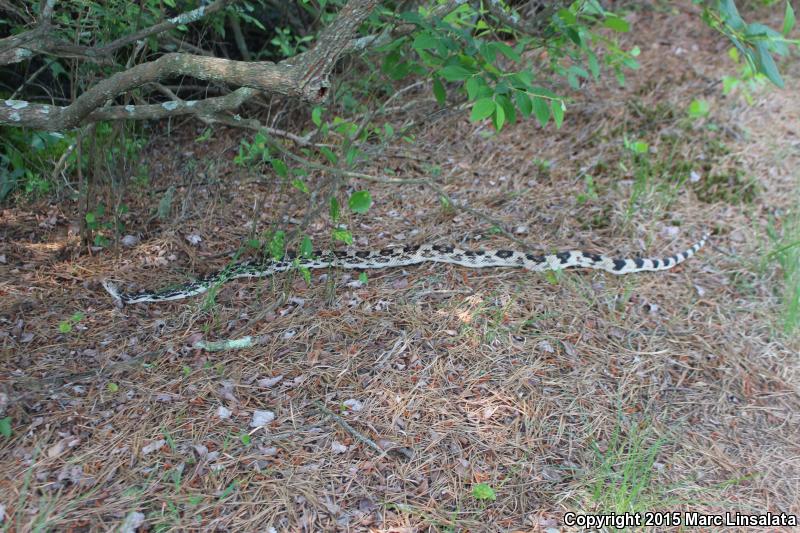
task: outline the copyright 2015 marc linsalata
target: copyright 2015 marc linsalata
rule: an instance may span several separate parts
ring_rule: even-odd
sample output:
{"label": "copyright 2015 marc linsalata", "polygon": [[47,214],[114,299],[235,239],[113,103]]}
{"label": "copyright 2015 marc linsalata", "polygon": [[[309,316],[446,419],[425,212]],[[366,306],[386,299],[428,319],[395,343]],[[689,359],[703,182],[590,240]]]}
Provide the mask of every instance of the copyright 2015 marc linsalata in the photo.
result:
{"label": "copyright 2015 marc linsalata", "polygon": [[797,515],[782,513],[773,513],[751,514],[736,512],[726,512],[718,514],[705,514],[691,511],[681,512],[653,512],[590,514],[581,514],[567,511],[564,516],[564,525],[569,526],[575,526],[587,529],[641,527],[672,527],[676,526],[693,527],[724,526],[753,527],[774,526],[796,527],[798,523]]}

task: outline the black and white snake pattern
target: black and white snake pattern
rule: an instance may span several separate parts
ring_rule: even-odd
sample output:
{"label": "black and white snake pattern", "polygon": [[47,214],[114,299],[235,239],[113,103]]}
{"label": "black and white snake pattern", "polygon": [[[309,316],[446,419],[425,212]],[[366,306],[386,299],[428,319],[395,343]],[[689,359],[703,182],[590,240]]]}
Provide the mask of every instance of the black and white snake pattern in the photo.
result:
{"label": "black and white snake pattern", "polygon": [[709,235],[705,234],[702,238],[687,250],[665,258],[635,258],[621,259],[580,251],[566,251],[553,254],[537,255],[510,250],[487,250],[471,251],[444,245],[432,245],[410,246],[377,250],[316,252],[309,258],[297,258],[291,253],[282,260],[267,259],[243,261],[176,288],[155,292],[121,293],[110,281],[103,281],[103,286],[116,301],[122,304],[171,301],[190,297],[207,292],[210,288],[233,279],[266,277],[295,268],[318,269],[332,267],[347,269],[372,269],[407,266],[427,262],[448,263],[473,268],[498,267],[516,267],[538,272],[571,268],[583,268],[603,270],[617,275],[648,271],[658,271],[670,269],[691,257],[704,245]]}

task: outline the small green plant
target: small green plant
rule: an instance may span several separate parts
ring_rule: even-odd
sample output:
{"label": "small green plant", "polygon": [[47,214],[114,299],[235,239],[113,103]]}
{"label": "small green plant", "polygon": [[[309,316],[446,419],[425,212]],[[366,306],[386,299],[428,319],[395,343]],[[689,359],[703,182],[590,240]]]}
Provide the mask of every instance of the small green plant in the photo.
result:
{"label": "small green plant", "polygon": [[650,187],[651,179],[651,165],[648,157],[649,149],[649,144],[641,140],[629,140],[626,135],[623,140],[624,147],[630,155],[634,176],[634,181],[627,209],[625,215],[625,219],[629,221],[637,209],[641,197],[647,193]]}
{"label": "small green plant", "polygon": [[708,115],[710,111],[710,107],[707,101],[703,100],[695,99],[690,104],[687,111],[688,115],[691,119],[696,120],[704,118]]}
{"label": "small green plant", "polygon": [[472,491],[472,496],[476,499],[480,501],[485,501],[487,500],[492,501],[496,501],[496,493],[494,489],[489,485],[485,483],[478,483],[473,486]]}
{"label": "small green plant", "polygon": [[800,213],[791,213],[784,225],[784,230],[781,236],[771,223],[768,228],[768,233],[775,249],[767,255],[768,260],[773,260],[777,262],[781,269],[784,281],[783,292],[784,318],[784,329],[787,334],[792,334],[800,329]]}
{"label": "small green plant", "polygon": [[585,193],[579,193],[576,199],[579,204],[583,204],[590,200],[595,201],[599,198],[597,188],[595,184],[593,176],[589,174],[585,174],[583,177],[585,186]]}
{"label": "small green plant", "polygon": [[58,326],[59,332],[63,334],[67,334],[71,332],[74,326],[78,324],[84,318],[84,314],[80,312],[77,312],[67,319],[60,322]]}
{"label": "small green plant", "polygon": [[308,49],[308,43],[314,39],[312,35],[301,36],[296,34],[289,28],[276,28],[276,36],[269,43],[278,48],[280,55],[286,58],[293,56]]}
{"label": "small green plant", "polygon": [[666,441],[661,438],[653,438],[647,428],[633,425],[627,429],[627,435],[623,435],[623,420],[618,420],[610,438],[603,448],[596,442],[591,445],[595,455],[596,466],[592,474],[591,496],[602,512],[627,513],[636,513],[667,505],[668,501],[666,496],[653,481],[654,467],[656,458]]}
{"label": "small green plant", "polygon": [[[30,199],[45,196],[55,188],[53,173],[54,164],[68,151],[75,138],[73,133],[65,134],[33,131],[25,129],[2,127],[0,133],[4,146],[0,156],[0,201],[5,200],[13,191],[19,191]],[[69,171],[75,163],[75,154],[70,150],[65,162],[65,170]]]}
{"label": "small green plant", "polygon": [[129,208],[124,204],[120,204],[114,214],[108,214],[105,205],[101,203],[96,206],[85,214],[86,227],[93,236],[92,241],[95,246],[104,247],[108,247],[111,243],[111,238],[119,235],[125,231],[125,225],[121,218],[125,214],[129,212]]}

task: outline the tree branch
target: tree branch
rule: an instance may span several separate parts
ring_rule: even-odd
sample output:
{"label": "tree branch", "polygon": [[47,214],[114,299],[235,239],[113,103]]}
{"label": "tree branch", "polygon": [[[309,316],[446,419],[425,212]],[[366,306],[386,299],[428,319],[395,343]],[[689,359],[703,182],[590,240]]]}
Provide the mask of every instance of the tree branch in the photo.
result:
{"label": "tree branch", "polygon": [[[243,88],[279,94],[313,103],[320,103],[325,99],[330,82],[329,75],[337,60],[348,47],[352,35],[377,5],[378,0],[350,0],[342,9],[336,19],[319,33],[316,46],[311,50],[277,64],[270,62],[245,62],[213,57],[176,53],[166,54],[153,61],[137,65],[101,81],[79,96],[71,105],[64,107],[35,104],[19,100],[0,101],[0,124],[29,127],[42,130],[59,131],[74,128],[96,112],[101,116],[112,114],[114,118],[123,118],[119,107],[98,110],[104,103],[129,90],[174,76],[189,76],[202,80],[229,83]],[[164,112],[173,112],[183,105],[186,112],[195,112],[189,108],[204,102],[211,112],[231,108],[226,106],[240,98],[253,96],[254,92],[238,91],[229,100],[209,99],[195,103],[166,102],[161,105],[120,107],[128,113],[136,112],[143,118],[167,116]],[[184,23],[177,16],[170,23]],[[219,0],[214,4],[223,5],[227,0]]]}

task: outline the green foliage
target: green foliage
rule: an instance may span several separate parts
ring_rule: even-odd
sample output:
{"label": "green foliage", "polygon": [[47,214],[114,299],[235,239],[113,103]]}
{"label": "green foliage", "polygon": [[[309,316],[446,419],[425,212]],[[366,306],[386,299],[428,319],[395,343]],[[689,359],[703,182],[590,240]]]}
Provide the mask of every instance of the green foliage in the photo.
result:
{"label": "green foliage", "polygon": [[11,437],[12,433],[11,421],[13,420],[8,416],[0,419],[0,435],[7,439]]}
{"label": "green foliage", "polygon": [[797,45],[799,41],[787,39],[795,24],[795,16],[793,8],[788,0],[786,2],[782,32],[773,29],[761,23],[746,23],[741,16],[734,0],[718,0],[713,8],[706,6],[703,12],[703,20],[711,27],[726,36],[734,46],[737,51],[744,59],[752,72],[762,74],[775,85],[782,88],[784,84],[772,54],[780,56],[788,56],[790,44]]}
{"label": "green foliage", "polygon": [[596,443],[592,443],[591,447],[595,454],[595,467],[590,479],[592,497],[602,512],[627,513],[641,512],[652,509],[655,504],[666,505],[665,496],[659,490],[659,486],[653,481],[654,467],[657,457],[666,441],[661,438],[652,438],[647,428],[643,429],[633,425],[623,434],[622,421],[618,421],[611,434],[610,438],[603,448]]}
{"label": "green foliage", "polygon": [[[9,127],[0,127],[0,136],[3,140],[3,149],[0,153],[0,202],[4,201],[13,191],[19,191],[27,198],[32,199],[44,196],[52,192],[55,186],[52,176],[54,165],[64,155],[75,140],[75,133],[62,134],[50,132],[41,132]],[[65,162],[67,173],[75,164],[75,154],[71,150]]]}
{"label": "green foliage", "polygon": [[305,258],[311,258],[313,254],[313,244],[311,238],[306,235],[304,235],[301,241],[300,248],[300,257]]}
{"label": "green foliage", "polygon": [[115,237],[120,235],[125,229],[125,225],[121,220],[121,216],[128,212],[128,207],[124,204],[120,204],[114,214],[108,214],[105,205],[101,203],[85,214],[86,227],[92,237],[92,241],[95,246],[103,247],[107,247],[112,243],[109,235]]}
{"label": "green foliage", "polygon": [[[579,79],[598,78],[602,66],[593,45],[604,47],[603,63],[616,72],[622,80],[622,68],[637,68],[637,50],[626,52],[619,48],[611,38],[594,33],[592,27],[602,22],[605,27],[621,32],[630,30],[628,23],[622,18],[602,9],[596,1],[576,2],[556,14],[541,35],[534,37],[515,35],[517,45],[511,46],[489,31],[490,23],[508,33],[517,34],[514,30],[507,28],[488,11],[476,11],[471,4],[463,4],[453,13],[442,19],[427,17],[422,9],[418,12],[404,12],[397,15],[402,21],[415,24],[418,29],[412,36],[404,36],[382,47],[385,53],[380,70],[392,80],[399,80],[411,75],[432,77],[434,95],[440,104],[446,100],[447,83],[459,86],[472,104],[470,117],[474,122],[490,118],[497,131],[505,125],[534,114],[543,127],[551,117],[558,128],[563,121],[566,106],[563,98],[540,86],[539,81],[554,75],[565,77],[574,88],[580,85]],[[523,57],[523,51],[532,48],[544,48],[550,61],[545,70]],[[564,57],[570,57],[571,66],[565,67]],[[533,72],[539,72],[538,81]]]}
{"label": "green foliage", "polygon": [[334,223],[337,223],[339,219],[341,214],[341,210],[340,205],[338,200],[335,196],[331,196],[329,204],[329,211],[330,217]]}
{"label": "green foliage", "polygon": [[480,500],[485,500],[496,501],[496,493],[494,489],[489,485],[485,483],[479,483],[474,485],[472,491],[472,495],[475,499]]}
{"label": "green foliage", "polygon": [[369,209],[372,203],[372,199],[370,193],[365,190],[352,193],[348,201],[348,205],[351,211],[360,214],[365,214]]}
{"label": "green foliage", "polygon": [[332,238],[336,241],[340,241],[348,245],[352,245],[354,241],[351,232],[343,228],[334,228],[332,231]]}
{"label": "green foliage", "polygon": [[65,320],[60,322],[58,328],[60,333],[64,334],[68,334],[72,331],[74,326],[78,324],[84,317],[83,313],[79,312],[75,312],[72,316]]}
{"label": "green foliage", "polygon": [[285,240],[287,236],[283,230],[277,230],[272,235],[272,236],[268,242],[268,251],[270,256],[274,259],[279,260],[283,259],[285,255],[286,244]]}
{"label": "green foliage", "polygon": [[706,117],[710,111],[710,107],[707,101],[695,99],[690,104],[687,111],[689,116],[693,119],[698,119]]}
{"label": "green foliage", "polygon": [[783,231],[779,232],[773,222],[768,226],[767,230],[774,249],[766,256],[769,260],[777,263],[783,276],[782,296],[784,321],[784,331],[788,334],[793,334],[800,330],[800,214],[796,212],[790,212],[783,222]]}
{"label": "green foliage", "polygon": [[313,40],[313,36],[309,35],[302,36],[296,33],[290,28],[275,28],[276,36],[270,40],[270,44],[276,47],[279,55],[285,58],[291,57],[297,54],[308,50],[308,44]]}

